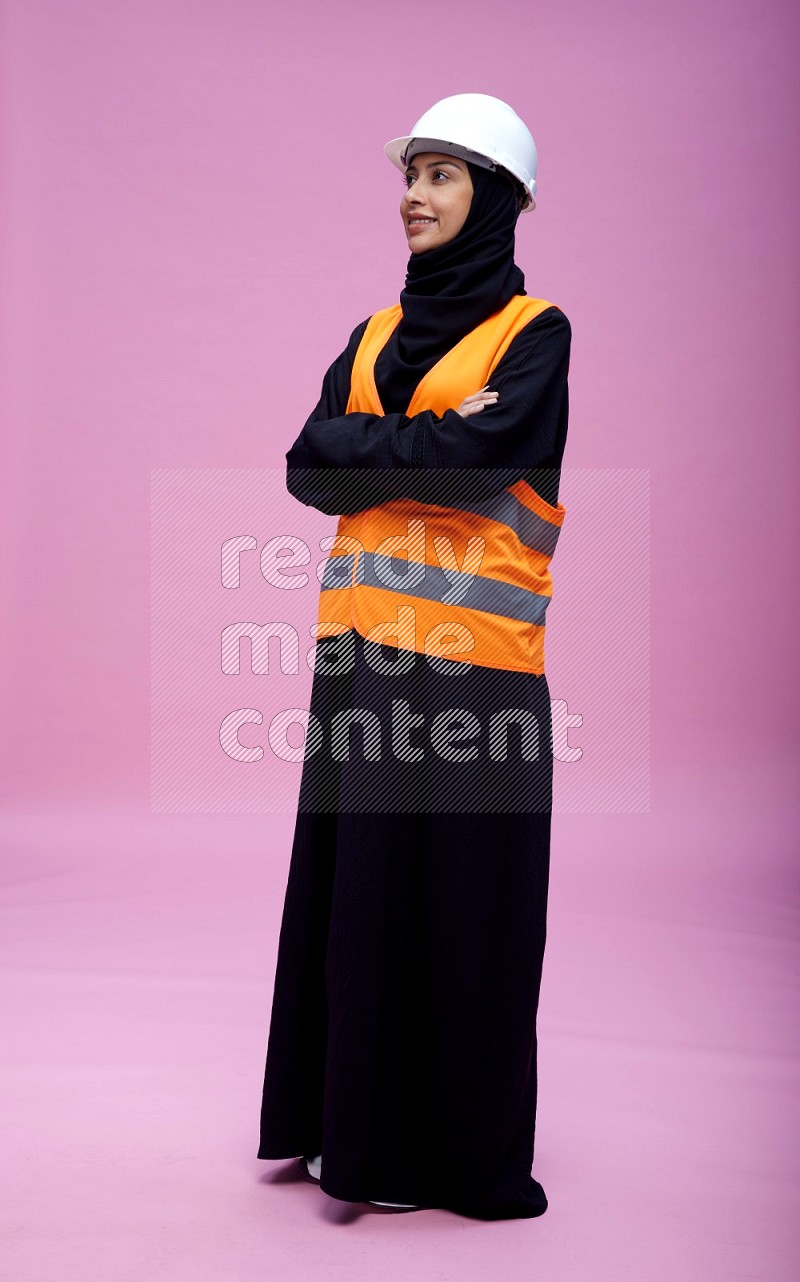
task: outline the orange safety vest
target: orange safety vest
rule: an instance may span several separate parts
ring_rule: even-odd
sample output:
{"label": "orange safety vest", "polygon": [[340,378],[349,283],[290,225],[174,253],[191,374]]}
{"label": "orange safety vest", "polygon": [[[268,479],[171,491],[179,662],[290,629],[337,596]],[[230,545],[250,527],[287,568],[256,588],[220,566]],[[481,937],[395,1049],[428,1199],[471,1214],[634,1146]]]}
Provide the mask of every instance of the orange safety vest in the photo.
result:
{"label": "orange safety vest", "polygon": [[[434,656],[499,669],[544,673],[545,613],[553,592],[549,565],[567,509],[560,503],[553,508],[523,479],[487,499],[466,499],[463,504],[442,506],[401,498],[340,517],[335,541],[323,573],[316,633],[320,638],[354,628],[365,638]],[[486,384],[516,334],[536,316],[554,304],[520,294],[457,342],[420,380],[407,411],[409,417],[428,409],[440,416]],[[400,304],[376,312],[369,320],[355,357],[346,412],[384,413],[374,379],[375,361],[403,314]]]}

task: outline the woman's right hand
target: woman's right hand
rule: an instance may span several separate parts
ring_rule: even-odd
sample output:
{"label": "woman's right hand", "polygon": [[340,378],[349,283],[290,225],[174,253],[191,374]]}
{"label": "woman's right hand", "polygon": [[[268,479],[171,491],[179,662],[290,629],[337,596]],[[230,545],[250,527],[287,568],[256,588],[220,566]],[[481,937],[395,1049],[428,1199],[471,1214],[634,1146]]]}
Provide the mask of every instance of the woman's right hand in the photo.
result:
{"label": "woman's right hand", "polygon": [[482,389],[464,399],[456,412],[464,417],[468,417],[482,411],[485,405],[496,403],[500,393],[485,390],[490,386],[487,383]]}

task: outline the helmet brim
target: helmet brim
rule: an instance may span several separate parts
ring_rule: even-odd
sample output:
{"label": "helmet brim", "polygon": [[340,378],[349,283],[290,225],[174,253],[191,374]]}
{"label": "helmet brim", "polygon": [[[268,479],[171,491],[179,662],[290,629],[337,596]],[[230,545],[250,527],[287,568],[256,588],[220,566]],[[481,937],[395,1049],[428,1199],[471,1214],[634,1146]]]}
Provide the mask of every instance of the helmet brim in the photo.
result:
{"label": "helmet brim", "polygon": [[401,171],[405,173],[405,166],[402,157],[405,150],[411,140],[412,135],[393,139],[385,144],[383,150],[392,163]]}

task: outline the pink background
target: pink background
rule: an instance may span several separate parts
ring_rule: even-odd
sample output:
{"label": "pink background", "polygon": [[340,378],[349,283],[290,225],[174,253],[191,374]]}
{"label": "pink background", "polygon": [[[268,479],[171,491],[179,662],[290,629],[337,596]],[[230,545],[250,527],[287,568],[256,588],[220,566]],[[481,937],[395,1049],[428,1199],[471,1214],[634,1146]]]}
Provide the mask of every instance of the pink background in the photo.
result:
{"label": "pink background", "polygon": [[[798,307],[797,19],[789,5],[742,2],[499,4],[309,4],[6,1],[2,15],[2,652],[2,982],[11,1014],[3,1056],[6,1277],[114,1278],[365,1278],[532,1276],[556,1280],[785,1278],[797,1270],[791,1220],[797,1197],[796,838]],[[436,1212],[401,1217],[367,1213],[294,1181],[291,1162],[257,1162],[258,1104],[293,813],[168,814],[151,809],[151,470],[276,468],[317,398],[323,373],[359,320],[398,298],[408,254],[397,211],[402,181],[380,150],[439,97],[470,90],[506,98],[530,125],[540,151],[538,210],[520,220],[516,252],[530,293],[560,304],[572,320],[571,416],[562,491],[569,518],[553,564],[555,594],[547,665],[554,697],[583,658],[582,689],[602,686],[626,588],[626,559],[609,557],[610,593],[597,604],[596,637],[569,628],[566,607],[591,549],[577,482],[587,469],[648,469],[651,477],[650,810],[555,814],[550,924],[540,1018],[540,1097],[534,1170],[552,1201],[541,1221],[485,1225]],[[284,495],[275,521],[303,537],[310,515]]]}

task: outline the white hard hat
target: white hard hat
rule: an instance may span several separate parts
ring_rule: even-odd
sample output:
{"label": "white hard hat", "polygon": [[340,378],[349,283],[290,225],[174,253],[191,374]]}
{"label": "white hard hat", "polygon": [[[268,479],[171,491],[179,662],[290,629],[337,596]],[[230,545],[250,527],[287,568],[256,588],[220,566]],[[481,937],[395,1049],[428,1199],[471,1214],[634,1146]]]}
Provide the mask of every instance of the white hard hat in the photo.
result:
{"label": "white hard hat", "polygon": [[508,104],[493,96],[477,93],[451,95],[433,105],[415,124],[409,135],[391,140],[383,146],[385,153],[395,166],[404,172],[413,155],[424,150],[453,154],[490,168],[500,165],[521,183],[526,192],[522,211],[532,211],[536,206],[537,149],[532,136],[526,125]]}

